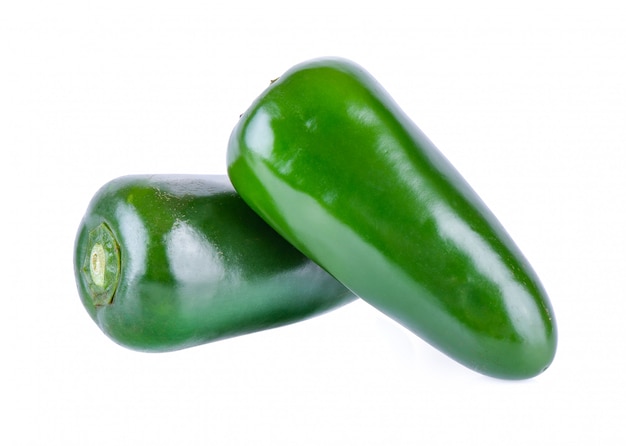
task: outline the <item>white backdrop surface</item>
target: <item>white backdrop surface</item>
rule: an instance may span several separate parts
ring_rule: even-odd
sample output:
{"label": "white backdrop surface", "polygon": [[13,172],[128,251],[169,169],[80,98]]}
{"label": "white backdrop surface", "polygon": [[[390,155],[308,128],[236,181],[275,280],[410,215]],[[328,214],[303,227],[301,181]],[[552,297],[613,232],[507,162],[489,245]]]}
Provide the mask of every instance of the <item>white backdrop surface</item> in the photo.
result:
{"label": "white backdrop surface", "polygon": [[[493,1],[387,2],[115,1],[5,2],[0,7],[0,181],[2,189],[2,306],[0,327],[3,343],[0,382],[2,415],[0,443],[10,445],[453,445],[626,444],[624,421],[626,398],[626,294],[623,284],[626,266],[624,150],[626,146],[626,13],[620,2],[501,2]],[[453,362],[360,300],[329,314],[294,325],[168,354],[139,354],[115,345],[100,332],[79,303],[72,270],[72,249],[77,226],[93,193],[108,180],[130,173],[225,173],[226,141],[239,116],[268,83],[296,63],[318,56],[342,56],[358,62],[373,74],[419,126],[463,174],[506,227],[536,269],[552,299],[559,327],[559,348],[553,365],[540,377],[518,383],[485,378]]]}

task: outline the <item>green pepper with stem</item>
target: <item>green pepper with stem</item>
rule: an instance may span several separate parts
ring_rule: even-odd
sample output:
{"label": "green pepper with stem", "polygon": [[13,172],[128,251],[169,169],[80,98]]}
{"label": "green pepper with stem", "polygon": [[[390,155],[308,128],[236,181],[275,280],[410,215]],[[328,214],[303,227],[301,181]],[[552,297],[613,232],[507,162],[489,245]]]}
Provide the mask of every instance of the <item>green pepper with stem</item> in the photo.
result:
{"label": "green pepper with stem", "polygon": [[95,194],[78,228],[74,254],[74,271],[79,295],[86,310],[103,332],[116,342],[130,349],[153,352],[178,350],[229,337],[281,326],[308,318],[348,303],[357,298],[336,280],[288,243],[255,214],[234,191],[226,176],[194,175],[131,175],[114,179],[106,184]]}
{"label": "green pepper with stem", "polygon": [[494,215],[446,158],[416,126],[370,74],[349,60],[326,58],[301,63],[270,84],[241,117],[230,137],[227,159],[229,177],[241,197],[278,232],[357,295],[463,365],[489,376],[510,379],[530,378],[544,371],[551,363],[556,352],[557,332],[552,306],[534,270]]}

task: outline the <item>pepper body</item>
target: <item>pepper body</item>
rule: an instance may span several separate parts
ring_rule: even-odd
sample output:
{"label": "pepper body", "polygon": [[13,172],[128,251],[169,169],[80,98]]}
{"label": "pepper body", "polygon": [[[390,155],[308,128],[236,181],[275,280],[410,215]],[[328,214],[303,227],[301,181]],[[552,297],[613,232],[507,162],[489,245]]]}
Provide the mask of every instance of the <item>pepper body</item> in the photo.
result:
{"label": "pepper body", "polygon": [[206,343],[211,341],[284,325],[311,317],[351,301],[356,297],[331,276],[288,243],[255,214],[234,191],[226,176],[166,175],[138,175],[117,178],[104,185],[94,196],[78,229],[75,245],[74,264],[77,287],[84,307],[103,332],[116,342],[134,350],[149,351],[171,351]]}
{"label": "pepper body", "polygon": [[446,354],[474,370],[494,377],[517,379],[533,377],[547,368],[555,355],[557,335],[553,312],[545,291],[532,268],[505,230],[460,174],[367,72],[352,62],[340,59],[317,59],[293,67],[267,88],[241,117],[231,136],[228,148],[228,175],[241,197],[278,232],[354,292]]}

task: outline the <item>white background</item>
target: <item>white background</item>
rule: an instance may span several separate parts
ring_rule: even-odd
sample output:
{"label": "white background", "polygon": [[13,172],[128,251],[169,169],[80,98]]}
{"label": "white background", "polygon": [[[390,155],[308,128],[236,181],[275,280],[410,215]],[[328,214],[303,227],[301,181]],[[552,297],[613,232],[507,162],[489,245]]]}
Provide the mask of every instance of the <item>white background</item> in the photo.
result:
{"label": "white background", "polygon": [[[486,1],[452,2],[232,1],[115,1],[5,2],[0,6],[1,300],[0,443],[8,445],[431,445],[626,444],[624,421],[626,400],[625,181],[623,152],[626,145],[626,14],[618,2],[514,2]],[[226,141],[239,116],[270,81],[298,62],[325,55],[349,57],[369,70],[471,183],[509,231],[533,265],[551,296],[559,327],[559,349],[553,366],[534,380],[510,382],[483,377],[451,361],[361,301],[304,323],[169,354],[139,354],[115,345],[91,322],[78,299],[72,271],[72,250],[76,228],[92,195],[106,181],[130,173],[225,173]]]}

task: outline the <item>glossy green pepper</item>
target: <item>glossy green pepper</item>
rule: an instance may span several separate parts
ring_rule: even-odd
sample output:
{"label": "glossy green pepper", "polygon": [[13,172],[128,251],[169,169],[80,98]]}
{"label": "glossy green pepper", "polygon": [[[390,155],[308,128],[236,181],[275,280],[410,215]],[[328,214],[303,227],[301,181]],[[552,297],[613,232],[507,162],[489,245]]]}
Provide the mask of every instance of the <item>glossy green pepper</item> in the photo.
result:
{"label": "glossy green pepper", "polygon": [[557,336],[553,310],[538,277],[505,230],[459,173],[367,72],[349,60],[316,59],[293,67],[271,85],[253,102],[234,128],[228,146],[228,174],[240,196],[278,232],[364,300],[379,309],[457,361],[481,373],[499,378],[522,379],[537,375],[548,367],[555,355]]}
{"label": "glossy green pepper", "polygon": [[103,332],[118,343],[132,349],[144,351],[172,351],[228,337],[276,327],[308,318],[344,304],[356,298],[342,285],[282,238],[251,210],[234,191],[226,176],[164,175],[138,175],[117,178],[104,185],[94,196],[79,227],[75,244],[74,265],[77,287],[84,307]]}

